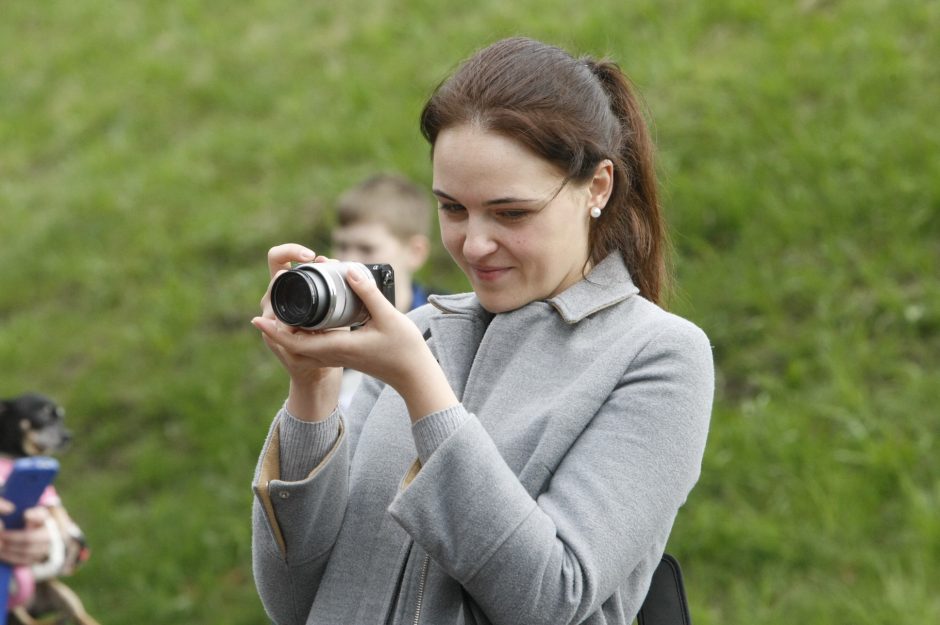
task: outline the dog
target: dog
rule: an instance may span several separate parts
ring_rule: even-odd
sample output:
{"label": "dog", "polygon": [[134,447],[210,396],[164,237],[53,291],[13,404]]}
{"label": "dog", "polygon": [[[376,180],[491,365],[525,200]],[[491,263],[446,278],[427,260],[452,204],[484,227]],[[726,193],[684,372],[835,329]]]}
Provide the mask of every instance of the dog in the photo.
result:
{"label": "dog", "polygon": [[15,458],[27,456],[50,455],[60,452],[67,448],[72,438],[70,431],[64,426],[65,410],[49,397],[36,393],[27,393],[14,398],[0,401],[0,453]]}
{"label": "dog", "polygon": [[[0,400],[0,461],[9,462],[13,459],[29,456],[49,456],[65,450],[71,442],[72,434],[64,425],[65,409],[50,398],[38,393],[27,393],[10,399]],[[32,583],[27,571],[18,578],[19,586],[29,592],[21,604],[11,610],[8,621],[10,625],[32,625],[48,621],[44,617],[55,615],[57,623],[75,623],[83,625],[98,625],[97,621],[87,614],[80,600],[70,588],[55,577]],[[58,501],[50,510],[50,515],[67,534],[65,559],[72,564],[61,570],[66,575],[88,557],[88,549],[81,531]]]}

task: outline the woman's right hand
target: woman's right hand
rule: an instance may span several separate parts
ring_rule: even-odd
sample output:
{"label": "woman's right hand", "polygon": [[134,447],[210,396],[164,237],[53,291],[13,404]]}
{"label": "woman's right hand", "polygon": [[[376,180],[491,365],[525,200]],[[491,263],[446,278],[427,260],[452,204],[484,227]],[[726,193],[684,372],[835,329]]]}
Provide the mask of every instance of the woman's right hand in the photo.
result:
{"label": "woman's right hand", "polygon": [[262,332],[263,341],[281,362],[289,374],[291,382],[287,406],[288,411],[298,419],[309,421],[323,420],[330,415],[337,405],[343,370],[337,367],[326,367],[320,362],[304,355],[290,351],[281,344],[272,341],[262,327],[262,324],[270,331],[292,334],[302,330],[283,324],[275,315],[271,301],[271,286],[275,278],[291,268],[291,262],[326,262],[328,259],[301,245],[289,243],[270,248],[267,257],[270,279],[267,290],[261,300],[262,315],[252,320],[252,324]]}

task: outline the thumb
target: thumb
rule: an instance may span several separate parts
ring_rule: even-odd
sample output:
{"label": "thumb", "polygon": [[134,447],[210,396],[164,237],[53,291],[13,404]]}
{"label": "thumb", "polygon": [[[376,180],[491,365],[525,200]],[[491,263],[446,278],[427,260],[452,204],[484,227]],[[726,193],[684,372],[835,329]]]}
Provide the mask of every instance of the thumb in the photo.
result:
{"label": "thumb", "polygon": [[50,518],[48,509],[44,506],[38,506],[28,509],[24,513],[24,519],[27,527],[35,528],[44,525],[45,521]]}

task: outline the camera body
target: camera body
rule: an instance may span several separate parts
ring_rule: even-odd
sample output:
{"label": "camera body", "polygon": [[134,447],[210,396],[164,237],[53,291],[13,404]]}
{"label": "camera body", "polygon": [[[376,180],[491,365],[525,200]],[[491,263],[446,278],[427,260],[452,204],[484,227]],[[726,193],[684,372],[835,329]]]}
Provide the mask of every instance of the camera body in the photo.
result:
{"label": "camera body", "polygon": [[285,324],[309,330],[318,330],[348,326],[355,327],[364,324],[369,318],[368,310],[346,281],[346,276],[351,267],[356,267],[371,279],[388,301],[394,305],[395,294],[394,272],[390,264],[366,264],[354,262],[312,262],[298,265],[278,276],[271,286],[271,302],[275,315]]}

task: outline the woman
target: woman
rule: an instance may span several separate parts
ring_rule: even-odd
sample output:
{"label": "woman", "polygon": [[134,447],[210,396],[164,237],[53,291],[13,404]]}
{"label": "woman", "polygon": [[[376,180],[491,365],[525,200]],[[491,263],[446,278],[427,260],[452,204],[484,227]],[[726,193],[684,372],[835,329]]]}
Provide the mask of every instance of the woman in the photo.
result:
{"label": "woman", "polygon": [[[421,128],[432,147],[434,193],[439,201],[442,242],[472,283],[473,293],[440,297],[405,318],[354,270],[346,278],[371,312],[371,320],[357,332],[302,332],[277,322],[267,294],[253,323],[290,373],[290,395],[272,425],[255,477],[254,567],[257,586],[270,617],[280,625],[307,623],[630,623],[641,604],[679,508],[698,476],[711,406],[713,375],[709,342],[699,328],[657,307],[664,281],[664,239],[648,133],[626,79],[614,63],[575,59],[558,48],[527,39],[508,39],[479,51],[435,91],[422,112]],[[345,415],[335,410],[342,366],[362,370],[368,377]],[[291,244],[274,247],[268,257],[272,278],[294,261],[313,260],[313,251]]]}

